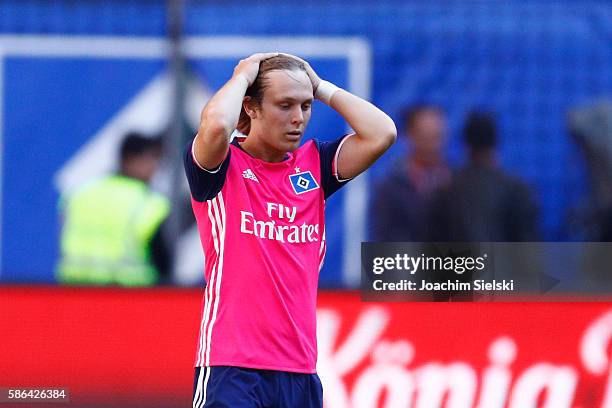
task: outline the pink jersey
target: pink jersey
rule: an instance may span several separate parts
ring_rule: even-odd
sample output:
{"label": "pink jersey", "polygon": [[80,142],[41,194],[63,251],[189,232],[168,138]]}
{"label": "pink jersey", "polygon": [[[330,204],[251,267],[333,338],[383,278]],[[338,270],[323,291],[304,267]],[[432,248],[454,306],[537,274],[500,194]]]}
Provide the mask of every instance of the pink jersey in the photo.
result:
{"label": "pink jersey", "polygon": [[[185,160],[192,193],[192,203],[205,256],[205,277],[207,284],[204,299],[195,366],[234,366],[304,373],[316,373],[317,346],[316,341],[316,307],[318,276],[325,254],[325,199],[343,184],[334,177],[335,159],[343,140],[330,143],[307,142],[280,162],[270,163],[252,157],[241,149],[237,143],[230,144],[230,152],[218,171],[211,173],[199,168],[190,154]],[[195,198],[196,184],[207,186]],[[195,180],[193,172],[199,172],[205,180]]]}

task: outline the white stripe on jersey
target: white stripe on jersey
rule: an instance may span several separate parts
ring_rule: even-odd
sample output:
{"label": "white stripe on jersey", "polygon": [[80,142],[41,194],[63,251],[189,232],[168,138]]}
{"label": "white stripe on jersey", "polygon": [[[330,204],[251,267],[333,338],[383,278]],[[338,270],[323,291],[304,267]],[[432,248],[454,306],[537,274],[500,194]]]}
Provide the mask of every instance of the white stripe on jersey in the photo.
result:
{"label": "white stripe on jersey", "polygon": [[209,219],[211,223],[211,231],[216,254],[209,280],[207,283],[205,294],[205,303],[200,330],[200,334],[197,366],[204,366],[204,351],[206,347],[205,341],[206,337],[205,333],[207,328],[209,319],[210,305],[212,301],[212,288],[214,285],[216,266],[218,261],[219,253],[219,249],[216,226],[212,213],[212,200],[207,201]]}
{"label": "white stripe on jersey", "polygon": [[212,200],[208,200],[207,204],[208,210],[208,214],[211,224],[211,231],[214,247],[216,254],[209,280],[207,283],[205,294],[205,305],[200,330],[200,334],[197,366],[204,366],[204,361],[205,349],[207,348],[207,344],[205,343],[206,335],[206,330],[208,325],[212,299],[212,292],[216,276],[217,265],[219,258],[219,245],[217,227],[212,214]]}
{"label": "white stripe on jersey", "polygon": [[319,271],[320,272],[323,266],[326,252],[326,246],[325,244],[324,249],[322,256],[320,256]]}
{"label": "white stripe on jersey", "polygon": [[324,263],[324,262],[326,251],[326,238],[325,234],[326,230],[325,231],[325,226],[323,226],[323,231],[320,248],[319,253],[319,257],[320,261],[319,266],[319,273]]}
{"label": "white stripe on jersey", "polygon": [[225,209],[221,191],[213,201],[213,209],[216,221],[220,231],[220,235],[219,239],[220,241],[219,260],[217,270],[218,277],[216,283],[214,305],[210,324],[207,333],[205,365],[210,366],[210,355],[212,331],[214,326],[218,310],[218,307],[220,299],[220,288],[223,272],[223,264],[225,237]]}

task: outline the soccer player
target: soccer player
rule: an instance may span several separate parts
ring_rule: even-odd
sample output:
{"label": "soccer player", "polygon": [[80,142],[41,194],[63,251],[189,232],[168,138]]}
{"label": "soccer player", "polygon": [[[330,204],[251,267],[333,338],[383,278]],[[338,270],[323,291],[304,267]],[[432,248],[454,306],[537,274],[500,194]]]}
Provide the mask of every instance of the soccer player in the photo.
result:
{"label": "soccer player", "polygon": [[[324,205],[327,198],[350,180],[365,170],[389,148],[396,139],[396,126],[387,115],[370,103],[319,78],[307,62],[288,54],[257,53],[239,62],[231,78],[211,99],[203,110],[197,135],[185,152],[185,167],[205,257],[205,292],[195,366],[193,407],[322,407],[322,387],[316,372],[316,304],[318,275],[325,253]],[[330,106],[346,120],[355,132],[330,142],[309,141],[299,146],[310,117],[314,98]],[[235,128],[247,137],[229,142]]]}

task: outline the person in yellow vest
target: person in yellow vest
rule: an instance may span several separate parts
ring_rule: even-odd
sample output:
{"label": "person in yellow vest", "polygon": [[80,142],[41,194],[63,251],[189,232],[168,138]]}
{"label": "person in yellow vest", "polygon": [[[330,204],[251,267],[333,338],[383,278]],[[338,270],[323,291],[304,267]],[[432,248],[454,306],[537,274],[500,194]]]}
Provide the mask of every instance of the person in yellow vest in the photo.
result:
{"label": "person in yellow vest", "polygon": [[159,165],[162,151],[161,139],[148,137],[135,133],[129,133],[122,141],[119,153],[120,157],[119,172],[91,182],[59,201],[63,220],[61,243],[61,257],[56,271],[59,282],[66,284],[93,285],[149,286],[168,276],[171,263],[171,252],[162,232],[164,222],[169,215],[170,204],[167,198],[151,190],[148,184]]}

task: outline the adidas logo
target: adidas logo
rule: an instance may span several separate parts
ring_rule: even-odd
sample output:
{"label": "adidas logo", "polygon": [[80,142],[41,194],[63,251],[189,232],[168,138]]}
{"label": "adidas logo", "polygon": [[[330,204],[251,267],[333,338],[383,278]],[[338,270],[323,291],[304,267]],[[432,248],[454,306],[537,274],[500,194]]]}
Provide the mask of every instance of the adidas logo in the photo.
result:
{"label": "adidas logo", "polygon": [[250,168],[249,168],[242,172],[243,177],[247,179],[250,179],[256,182],[259,182],[256,176]]}

